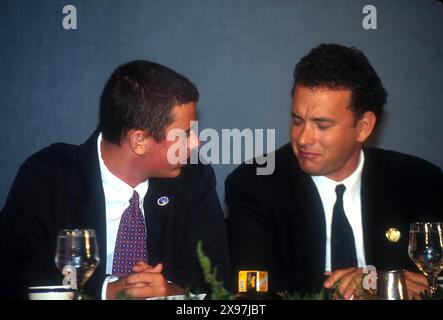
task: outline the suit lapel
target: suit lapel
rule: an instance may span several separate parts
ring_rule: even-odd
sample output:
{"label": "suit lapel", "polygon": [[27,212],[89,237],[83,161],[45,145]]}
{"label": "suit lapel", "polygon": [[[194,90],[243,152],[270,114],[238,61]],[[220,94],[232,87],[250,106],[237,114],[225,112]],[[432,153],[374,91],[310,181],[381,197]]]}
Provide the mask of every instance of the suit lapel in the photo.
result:
{"label": "suit lapel", "polygon": [[[326,232],[324,212],[321,200],[315,185],[307,174],[305,177],[301,177],[299,178],[302,183],[296,184],[294,191],[294,197],[298,198],[297,206],[299,207],[298,214],[301,216],[297,218],[298,223],[302,222],[299,227],[299,232],[304,235],[305,241],[302,245],[306,251],[306,255],[310,256],[309,261],[313,263],[310,267],[312,271],[311,276],[316,278],[315,284],[323,279],[318,276],[322,276],[324,270],[326,249],[325,247],[326,241]],[[300,244],[298,246],[300,249]]]}
{"label": "suit lapel", "polygon": [[374,200],[376,197],[376,190],[374,190],[375,183],[374,182],[374,176],[370,173],[373,173],[371,159],[365,151],[365,162],[362,174],[361,181],[361,203],[362,225],[364,244],[365,255],[366,265],[373,264],[374,259],[373,240],[370,236],[374,231],[374,224],[376,220],[375,215],[377,211],[376,206],[375,208],[376,203]]}
{"label": "suit lapel", "polygon": [[296,230],[294,248],[304,253],[299,257],[305,257],[301,263],[306,273],[303,277],[311,277],[303,280],[307,283],[313,283],[321,287],[325,263],[326,245],[326,233],[325,218],[321,199],[316,187],[310,176],[302,171],[299,167],[291,148],[290,163],[290,176],[292,179],[292,188],[291,201],[295,208],[292,215],[294,220],[293,225]]}
{"label": "suit lapel", "polygon": [[386,177],[387,172],[383,172],[384,167],[378,164],[376,159],[370,149],[365,149],[365,162],[362,174],[361,187],[362,226],[365,252],[366,264],[376,265],[382,256],[390,254],[381,250],[382,246],[387,240],[385,236],[387,222],[389,224],[392,218],[391,215],[395,206],[395,199],[392,188],[388,187],[388,181]]}
{"label": "suit lapel", "polygon": [[[169,179],[160,179],[154,178],[149,180],[149,184],[148,191],[145,197],[144,203],[145,217],[147,233],[148,263],[152,265],[162,261],[161,257],[165,254],[163,249],[166,241],[167,243],[171,239],[166,239],[165,235],[171,236],[171,233],[166,230],[169,226],[168,221],[171,221],[172,214],[176,204],[176,196],[171,183],[168,182]],[[158,200],[163,197],[163,202]],[[172,248],[166,248],[166,250],[172,250]]]}

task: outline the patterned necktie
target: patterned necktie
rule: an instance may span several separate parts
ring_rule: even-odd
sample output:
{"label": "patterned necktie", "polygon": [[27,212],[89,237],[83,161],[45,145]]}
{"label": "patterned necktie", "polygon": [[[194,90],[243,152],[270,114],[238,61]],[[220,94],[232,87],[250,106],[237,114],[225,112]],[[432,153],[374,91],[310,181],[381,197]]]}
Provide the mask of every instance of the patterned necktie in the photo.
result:
{"label": "patterned necktie", "polygon": [[130,205],[124,212],[121,218],[117,235],[114,254],[112,274],[118,277],[124,277],[132,272],[132,268],[137,262],[142,261],[147,262],[146,228],[144,218],[139,205],[139,195],[135,190],[133,195],[129,201]]}
{"label": "patterned necktie", "polygon": [[335,189],[337,197],[333,210],[333,214],[331,228],[331,270],[334,271],[338,269],[353,267],[357,267],[357,263],[355,245],[353,231],[344,211],[343,204],[343,195],[346,189],[346,187],[342,184],[338,184]]}

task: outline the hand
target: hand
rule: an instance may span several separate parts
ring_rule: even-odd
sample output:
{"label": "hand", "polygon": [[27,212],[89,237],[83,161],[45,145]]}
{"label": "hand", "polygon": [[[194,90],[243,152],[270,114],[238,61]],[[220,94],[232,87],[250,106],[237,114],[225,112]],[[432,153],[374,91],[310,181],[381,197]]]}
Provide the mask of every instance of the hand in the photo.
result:
{"label": "hand", "polygon": [[405,274],[405,280],[409,299],[412,300],[412,299],[421,300],[421,298],[419,294],[423,291],[429,290],[428,289],[428,285],[427,278],[422,274],[406,271]]}
{"label": "hand", "polygon": [[134,272],[119,280],[108,284],[107,291],[107,299],[111,300],[116,298],[118,292],[123,292],[135,298],[140,298],[140,299],[159,296],[163,296],[183,294],[184,290],[176,285],[167,281],[161,273],[164,266],[160,263],[155,266],[151,266],[143,262],[138,262],[133,268]]}
{"label": "hand", "polygon": [[362,284],[362,268],[350,268],[346,269],[340,269],[333,272],[325,272],[325,275],[328,277],[324,283],[324,287],[328,289],[333,287],[335,285],[335,291],[333,299],[340,299],[353,300],[358,299],[362,296],[364,292]]}
{"label": "hand", "polygon": [[[161,272],[162,268],[162,264],[160,263],[158,264],[154,267],[150,265],[145,262],[141,261],[140,261],[136,263],[132,269],[133,271],[137,273],[146,271],[150,270],[154,272]],[[155,268],[160,268],[161,265],[161,269],[159,270]]]}

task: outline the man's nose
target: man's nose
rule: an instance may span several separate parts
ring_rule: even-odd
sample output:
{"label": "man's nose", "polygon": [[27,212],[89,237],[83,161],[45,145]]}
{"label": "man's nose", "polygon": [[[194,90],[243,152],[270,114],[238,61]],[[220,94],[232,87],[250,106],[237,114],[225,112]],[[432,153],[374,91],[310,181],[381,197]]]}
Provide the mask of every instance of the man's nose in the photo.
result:
{"label": "man's nose", "polygon": [[305,124],[302,128],[298,137],[297,142],[298,144],[302,146],[306,145],[310,145],[314,144],[315,140],[315,134],[314,129],[310,126]]}

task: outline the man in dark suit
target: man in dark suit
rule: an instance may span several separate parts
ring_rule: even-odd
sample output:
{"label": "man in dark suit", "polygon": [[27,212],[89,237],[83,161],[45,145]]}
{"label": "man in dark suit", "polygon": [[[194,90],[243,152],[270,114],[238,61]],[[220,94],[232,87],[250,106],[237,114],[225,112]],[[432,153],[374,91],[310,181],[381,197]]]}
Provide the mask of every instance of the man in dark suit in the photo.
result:
{"label": "man in dark suit", "polygon": [[365,293],[362,289],[363,266],[372,265],[379,270],[400,269],[405,268],[416,272],[406,272],[406,281],[410,299],[426,288],[426,281],[408,257],[408,240],[409,224],[416,221],[443,220],[443,181],[441,169],[424,160],[396,152],[362,147],[381,118],[387,95],[378,76],[361,51],[339,45],[323,44],[314,49],[297,64],[294,74],[292,113],[291,142],[275,152],[275,171],[269,175],[256,175],[256,165],[241,164],[226,180],[226,202],[229,208],[228,233],[234,279],[240,269],[268,270],[271,293],[284,291],[295,292],[319,292],[323,287],[330,288],[337,283],[336,298],[356,299]]}
{"label": "man in dark suit", "polygon": [[[197,241],[202,240],[203,250],[217,268],[222,281],[227,279],[229,260],[223,213],[215,189],[215,178],[212,168],[203,164],[185,165],[192,149],[198,146],[198,137],[190,126],[197,116],[196,106],[198,99],[198,90],[187,78],[164,66],[146,61],[133,61],[117,68],[107,82],[100,99],[100,125],[83,145],[54,144],[34,154],[21,166],[0,216],[2,261],[0,291],[3,298],[27,298],[27,287],[35,285],[56,285],[62,283],[62,275],[54,263],[57,234],[59,229],[90,228],[95,229],[98,240],[100,259],[98,267],[86,285],[86,293],[95,298],[114,299],[120,291],[136,298],[181,294],[187,288],[194,292],[207,290],[197,256]],[[126,226],[141,223],[135,240],[125,242],[131,235]],[[136,254],[129,246],[140,249],[140,258],[128,258]],[[170,139],[169,134],[174,130],[184,135]]]}

